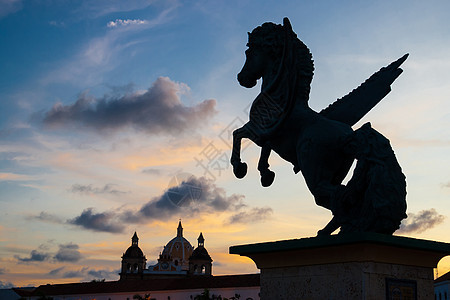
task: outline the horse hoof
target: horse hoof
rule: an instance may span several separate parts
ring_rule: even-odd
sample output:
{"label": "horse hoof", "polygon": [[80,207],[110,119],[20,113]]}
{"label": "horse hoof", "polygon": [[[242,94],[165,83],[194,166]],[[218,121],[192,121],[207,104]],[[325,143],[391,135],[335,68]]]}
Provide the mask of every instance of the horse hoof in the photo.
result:
{"label": "horse hoof", "polygon": [[238,179],[242,179],[247,173],[247,164],[242,162],[240,162],[236,165],[233,165],[233,170],[234,174]]}
{"label": "horse hoof", "polygon": [[267,171],[261,174],[261,183],[263,187],[269,187],[273,182],[275,177],[275,173],[273,171],[269,170],[267,170]]}
{"label": "horse hoof", "polygon": [[317,237],[325,236],[329,236],[332,234],[327,231],[323,229],[321,231],[320,229],[317,233]]}

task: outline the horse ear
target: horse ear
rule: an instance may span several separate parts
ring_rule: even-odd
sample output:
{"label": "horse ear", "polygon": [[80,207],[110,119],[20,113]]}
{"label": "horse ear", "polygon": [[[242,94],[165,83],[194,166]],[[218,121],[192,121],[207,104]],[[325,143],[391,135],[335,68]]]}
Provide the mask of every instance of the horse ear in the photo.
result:
{"label": "horse ear", "polygon": [[288,18],[286,16],[283,20],[283,23],[284,27],[290,31],[292,31],[292,27],[290,22]]}

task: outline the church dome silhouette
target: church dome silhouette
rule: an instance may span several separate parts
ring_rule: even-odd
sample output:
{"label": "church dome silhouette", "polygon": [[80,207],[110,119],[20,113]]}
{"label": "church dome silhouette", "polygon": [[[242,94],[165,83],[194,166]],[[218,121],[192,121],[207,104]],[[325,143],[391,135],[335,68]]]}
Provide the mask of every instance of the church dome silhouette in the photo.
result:
{"label": "church dome silhouette", "polygon": [[193,252],[190,258],[191,259],[201,259],[208,260],[212,261],[212,260],[208,252],[204,246],[204,240],[203,235],[201,232],[200,235],[198,239],[198,246]]}
{"label": "church dome silhouette", "polygon": [[123,258],[140,258],[144,257],[143,251],[142,251],[138,245],[138,240],[137,233],[135,232],[132,238],[132,244],[126,251],[123,255]]}
{"label": "church dome silhouette", "polygon": [[187,270],[189,265],[189,258],[193,252],[193,248],[189,241],[183,237],[183,229],[180,220],[177,230],[177,236],[168,242],[164,248],[162,255],[163,258],[173,259],[172,260],[176,266],[180,265],[182,269]]}
{"label": "church dome silhouette", "polygon": [[165,245],[163,250],[160,254],[156,264],[146,267],[146,258],[143,252],[139,247],[137,233],[135,232],[132,238],[132,244],[124,253],[122,257],[122,263],[120,275],[120,280],[147,279],[156,278],[171,277],[176,278],[190,276],[197,276],[201,275],[208,276],[212,276],[212,259],[204,245],[205,240],[201,232],[198,239],[198,247],[195,249],[187,239],[183,237],[183,228],[180,220],[178,224],[177,235],[173,238]]}
{"label": "church dome silhouette", "polygon": [[123,258],[139,258],[144,256],[143,251],[137,246],[130,246],[126,251],[123,256],[125,257]]}
{"label": "church dome silhouette", "polygon": [[122,257],[122,263],[120,275],[122,279],[134,279],[143,277],[143,272],[146,268],[146,258],[142,251],[138,245],[139,239],[136,232],[135,232],[132,238],[132,243],[130,247],[126,250]]}
{"label": "church dome silhouette", "polygon": [[198,238],[198,245],[189,259],[189,273],[193,275],[212,275],[212,259],[204,246],[204,242],[205,240],[201,232]]}

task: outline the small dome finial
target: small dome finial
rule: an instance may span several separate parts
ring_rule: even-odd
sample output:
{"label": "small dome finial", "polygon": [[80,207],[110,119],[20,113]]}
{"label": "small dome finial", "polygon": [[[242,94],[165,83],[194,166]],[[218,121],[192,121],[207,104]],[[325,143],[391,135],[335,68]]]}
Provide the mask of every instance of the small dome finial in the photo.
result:
{"label": "small dome finial", "polygon": [[183,228],[181,224],[181,220],[180,218],[177,230],[177,237],[182,237],[183,235]]}
{"label": "small dome finial", "polygon": [[132,237],[132,245],[136,245],[137,247],[139,239],[137,235],[136,230],[134,234]]}
{"label": "small dome finial", "polygon": [[204,238],[202,234],[202,232],[201,232],[198,238],[198,247],[204,247]]}

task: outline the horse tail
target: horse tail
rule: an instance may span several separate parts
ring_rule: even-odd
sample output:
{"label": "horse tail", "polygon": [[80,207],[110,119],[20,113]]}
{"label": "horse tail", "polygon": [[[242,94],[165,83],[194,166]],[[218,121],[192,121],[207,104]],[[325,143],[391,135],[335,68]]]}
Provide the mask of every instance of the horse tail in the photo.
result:
{"label": "horse tail", "polygon": [[[349,137],[346,144],[346,151],[351,152],[357,160],[356,166],[352,177],[346,186],[347,194],[350,198],[347,199],[347,209],[350,202],[351,206],[343,216],[341,230],[342,232],[353,231],[359,227],[359,231],[367,231],[391,234],[399,228],[402,219],[406,218],[406,182],[405,177],[397,160],[388,139],[371,127],[370,123],[366,123]],[[354,218],[355,214],[359,218]]]}

